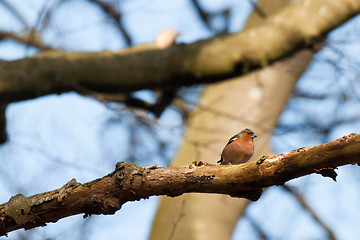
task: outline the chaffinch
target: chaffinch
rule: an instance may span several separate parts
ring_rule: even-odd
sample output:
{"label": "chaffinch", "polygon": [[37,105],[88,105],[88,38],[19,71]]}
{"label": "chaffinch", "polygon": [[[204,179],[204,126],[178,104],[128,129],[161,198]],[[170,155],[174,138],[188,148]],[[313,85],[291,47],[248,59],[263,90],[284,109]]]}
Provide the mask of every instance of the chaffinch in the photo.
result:
{"label": "chaffinch", "polygon": [[247,162],[252,156],[254,152],[254,149],[253,138],[257,137],[253,131],[247,128],[232,137],[224,148],[221,155],[221,159],[217,162],[222,165],[235,164],[239,164]]}

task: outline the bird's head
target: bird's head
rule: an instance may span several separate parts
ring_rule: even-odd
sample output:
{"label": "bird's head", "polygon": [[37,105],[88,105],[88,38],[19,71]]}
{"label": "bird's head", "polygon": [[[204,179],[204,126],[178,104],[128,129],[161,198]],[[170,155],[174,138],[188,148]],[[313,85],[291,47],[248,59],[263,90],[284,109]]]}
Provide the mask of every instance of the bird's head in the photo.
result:
{"label": "bird's head", "polygon": [[240,136],[249,141],[251,140],[252,142],[253,138],[257,137],[253,131],[247,128],[243,130],[239,133]]}

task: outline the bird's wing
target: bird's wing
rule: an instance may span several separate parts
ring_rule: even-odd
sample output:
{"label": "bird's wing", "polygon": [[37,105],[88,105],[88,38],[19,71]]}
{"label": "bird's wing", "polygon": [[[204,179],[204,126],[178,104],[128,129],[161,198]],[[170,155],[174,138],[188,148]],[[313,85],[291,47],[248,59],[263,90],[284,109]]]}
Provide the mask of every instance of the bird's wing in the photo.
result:
{"label": "bird's wing", "polygon": [[228,144],[227,142],[226,147],[228,145],[238,138],[238,135],[234,135],[233,137],[229,139]]}
{"label": "bird's wing", "polygon": [[[229,145],[231,143],[238,138],[238,135],[233,135],[235,136],[231,137],[225,147]],[[223,157],[221,154],[221,159],[216,163],[222,163],[223,159]]]}

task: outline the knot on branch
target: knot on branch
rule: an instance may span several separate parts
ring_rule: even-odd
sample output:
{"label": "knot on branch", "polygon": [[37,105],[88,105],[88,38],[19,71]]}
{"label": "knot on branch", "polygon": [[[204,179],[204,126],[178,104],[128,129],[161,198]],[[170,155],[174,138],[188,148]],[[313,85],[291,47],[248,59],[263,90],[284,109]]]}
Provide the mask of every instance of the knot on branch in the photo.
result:
{"label": "knot on branch", "polygon": [[83,217],[84,219],[92,214],[99,214],[110,215],[115,214],[116,211],[120,209],[123,203],[119,203],[121,202],[116,198],[112,197],[104,198],[103,196],[93,195],[91,198],[91,203],[90,203],[86,206],[84,210],[85,213]]}
{"label": "knot on branch", "polygon": [[59,202],[64,200],[73,189],[81,185],[81,184],[77,182],[75,178],[73,178],[62,187],[59,190],[58,196],[57,199]]}
{"label": "knot on branch", "polygon": [[116,177],[115,181],[120,190],[124,191],[126,194],[126,201],[124,202],[131,200],[131,201],[138,200],[145,197],[144,194],[140,194],[136,191],[141,189],[141,187],[144,183],[146,179],[146,175],[153,169],[156,169],[156,165],[151,166],[147,167],[141,167],[134,163],[118,162],[116,165],[115,173],[115,177]]}
{"label": "knot on branch", "polygon": [[326,168],[318,169],[314,169],[314,172],[318,174],[320,174],[324,177],[328,177],[335,181],[336,183],[337,172],[336,174],[335,169],[338,169],[333,167],[332,167],[328,167]]}
{"label": "knot on branch", "polygon": [[[32,228],[32,227],[36,222],[36,221],[40,219],[37,217],[35,213],[31,212],[32,201],[28,198],[21,194],[17,194],[17,195],[11,197],[9,201],[10,202],[5,203],[4,206],[5,212],[5,216],[11,219],[17,224],[22,226],[26,229]],[[3,224],[4,225],[5,225],[3,221],[1,221],[0,228],[0,232]]]}

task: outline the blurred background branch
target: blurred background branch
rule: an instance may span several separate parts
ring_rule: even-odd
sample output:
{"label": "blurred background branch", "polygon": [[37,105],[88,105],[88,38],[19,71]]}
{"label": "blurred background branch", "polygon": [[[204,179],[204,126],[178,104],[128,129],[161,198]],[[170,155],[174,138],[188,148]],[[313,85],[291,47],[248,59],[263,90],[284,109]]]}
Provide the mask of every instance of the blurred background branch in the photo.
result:
{"label": "blurred background branch", "polygon": [[[7,83],[1,81],[0,92],[7,88],[8,84],[19,83],[13,91],[20,92],[28,87],[34,92],[24,101],[8,103],[11,98],[1,93],[3,103],[0,120],[0,141],[7,141],[0,146],[1,173],[0,178],[0,202],[7,202],[10,196],[20,193],[31,195],[61,186],[65,182],[74,177],[82,182],[91,181],[111,171],[116,161],[134,162],[143,166],[157,164],[165,167],[175,158],[179,165],[192,157],[197,160],[208,159],[218,160],[222,149],[229,138],[245,127],[251,127],[259,137],[255,142],[256,155],[272,155],[311,145],[317,145],[360,130],[360,105],[359,14],[355,11],[350,20],[330,31],[329,35],[306,39],[309,49],[269,66],[269,62],[260,62],[266,67],[238,79],[235,73],[230,80],[211,85],[182,86],[190,80],[188,75],[177,78],[175,85],[155,87],[153,83],[142,90],[125,91],[121,88],[111,87],[104,91],[71,85],[70,92],[54,91],[49,96],[49,83],[63,85],[63,81],[79,74],[90,75],[100,86],[112,77],[118,82],[124,78],[115,71],[125,65],[135,75],[143,75],[146,82],[163,71],[139,68],[127,61],[96,75],[91,73],[94,65],[83,65],[76,73],[74,59],[68,58],[63,63],[73,70],[63,79],[61,66],[49,67],[51,56],[42,63],[48,70],[37,77],[47,80],[37,85],[31,84],[26,80],[40,68],[39,64],[17,66],[3,65],[0,71],[17,73]],[[208,69],[215,69],[236,51],[230,44],[220,44],[221,40],[228,38],[227,34],[245,30],[251,43],[259,38],[258,46],[272,50],[270,30],[263,38],[252,30],[272,18],[273,14],[287,7],[287,1],[242,1],[228,0],[219,2],[203,0],[185,1],[130,1],[106,0],[68,1],[64,0],[44,1],[18,1],[0,0],[0,62],[29,59],[39,52],[41,59],[51,55],[48,50],[58,49],[59,53],[84,52],[110,54],[131,45],[133,51],[159,51],[165,55],[177,48],[217,36],[219,45],[199,50],[210,53],[220,49],[219,54],[204,55],[207,63],[217,60]],[[185,234],[187,239],[215,238],[252,239],[289,239],[295,236],[302,239],[330,239],[331,235],[299,204],[297,199],[276,187],[267,190],[259,201],[253,204],[233,202],[221,198],[214,202],[191,194],[182,204],[182,198],[171,199],[174,205],[167,208],[160,207],[158,214],[164,214],[165,224],[153,223],[153,231],[159,230],[162,238],[170,228],[173,240]],[[359,169],[356,165],[338,169],[337,184],[316,175],[289,182],[289,187],[294,188],[334,235],[340,239],[349,239],[360,234],[357,222],[360,210],[357,206],[359,195],[354,189],[359,189]],[[93,216],[85,220],[75,217],[32,231],[19,231],[9,234],[9,239],[110,239],[120,236],[124,239],[146,239],[149,235],[159,199],[153,197],[147,200],[125,205],[115,216]],[[304,14],[309,21],[312,15],[318,16],[327,24],[332,24],[332,5],[337,12],[345,2],[348,10],[354,10],[358,1],[317,1],[297,1],[308,10]],[[162,49],[155,44],[156,38],[167,29],[175,33],[169,45]],[[178,53],[156,64],[167,69],[171,61],[180,61]],[[306,31],[314,22],[296,21],[295,26]],[[199,77],[198,65],[183,60],[181,66],[192,66]],[[290,14],[285,17],[284,24],[290,24],[295,18]],[[106,65],[104,58],[96,57],[95,62]],[[286,41],[278,46],[285,47],[292,41]],[[249,50],[251,57],[260,50]],[[242,47],[243,43],[236,42],[235,47]],[[126,223],[118,224],[122,219],[127,219]],[[150,58],[149,63],[155,63],[155,58]],[[295,39],[293,31],[289,39]],[[188,51],[191,57],[195,51]]]}

